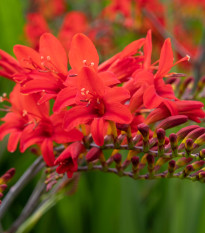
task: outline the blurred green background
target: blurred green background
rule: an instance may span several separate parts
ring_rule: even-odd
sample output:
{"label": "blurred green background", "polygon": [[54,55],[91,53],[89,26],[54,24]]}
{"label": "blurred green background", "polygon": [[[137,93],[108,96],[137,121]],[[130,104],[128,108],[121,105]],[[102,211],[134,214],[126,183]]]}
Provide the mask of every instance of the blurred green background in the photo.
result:
{"label": "blurred green background", "polygon": [[[126,178],[120,178],[112,174],[104,174],[99,172],[81,173],[77,190],[74,194],[65,196],[42,217],[30,232],[33,233],[57,232],[66,233],[164,233],[205,233],[205,184],[183,180],[136,181]],[[12,49],[15,44],[22,43],[23,39],[23,28],[25,21],[25,14],[27,7],[27,1],[19,0],[0,0],[0,48],[12,54]],[[6,139],[1,143],[0,158],[0,174],[2,174],[11,167],[15,167],[17,172],[10,185],[14,184],[30,164],[35,160],[35,156],[28,152],[24,154],[17,152],[11,154],[6,151]],[[19,215],[34,186],[37,181],[36,177],[21,193],[11,206],[2,223],[3,226],[6,230],[10,225]],[[0,89],[1,93],[10,91],[13,87],[13,83],[2,78],[0,81]],[[121,40],[122,45],[128,43],[130,38],[128,36]],[[93,4],[91,11],[95,12],[94,7],[99,10],[99,4]]]}

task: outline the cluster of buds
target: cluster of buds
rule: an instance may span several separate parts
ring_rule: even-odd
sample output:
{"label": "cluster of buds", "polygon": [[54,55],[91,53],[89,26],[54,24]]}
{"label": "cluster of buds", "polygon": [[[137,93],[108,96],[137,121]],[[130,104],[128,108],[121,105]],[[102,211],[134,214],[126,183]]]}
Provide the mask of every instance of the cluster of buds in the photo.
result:
{"label": "cluster of buds", "polygon": [[[9,133],[8,149],[11,153],[16,150],[18,143],[22,153],[31,146],[37,146],[35,153],[42,155],[47,166],[55,168],[57,173],[62,174],[66,173],[70,179],[75,171],[97,168],[106,171],[113,171],[119,175],[128,174],[124,171],[132,163],[132,171],[128,176],[143,178],[166,176],[166,172],[161,175],[155,173],[163,164],[175,157],[193,157],[191,152],[204,144],[204,129],[196,125],[184,128],[175,135],[170,135],[170,140],[166,137],[165,130],[184,123],[191,120],[199,123],[201,118],[205,118],[205,114],[202,108],[204,104],[198,101],[180,100],[175,96],[172,86],[164,81],[176,73],[169,73],[171,68],[180,62],[190,60],[188,55],[173,64],[173,53],[170,39],[165,40],[158,60],[152,63],[152,38],[151,31],[148,31],[146,38],[139,39],[126,46],[122,51],[100,64],[97,50],[91,40],[81,32],[73,36],[67,59],[67,53],[57,38],[48,32],[41,36],[38,51],[26,46],[20,45],[13,46],[17,60],[0,49],[1,61],[0,75],[11,80],[16,84],[9,97],[2,96],[1,101],[10,103],[11,106],[4,106],[7,113],[2,119],[3,123],[0,127],[0,140]],[[148,174],[140,176],[139,172],[144,168],[148,163]],[[128,150],[127,159],[123,161],[121,150]],[[104,153],[108,148],[113,150],[109,159]],[[56,181],[51,175],[47,182],[52,186]],[[158,123],[152,130],[149,125]],[[116,168],[109,168],[114,161]],[[89,166],[81,167],[86,161]],[[184,139],[180,145],[177,144],[180,139]],[[57,150],[59,144],[63,150]],[[144,153],[140,160],[139,153]],[[99,160],[101,165],[94,165]],[[185,148],[185,152],[177,152]],[[176,162],[174,169],[179,167]],[[68,59],[70,68],[68,71]],[[52,111],[49,109],[52,103]]]}
{"label": "cluster of buds", "polygon": [[[5,174],[0,177],[0,198],[4,197],[3,196],[3,191],[8,187],[7,184],[13,177],[15,174],[15,170],[16,169],[12,168],[8,170]],[[1,201],[0,199],[0,203],[1,205]]]}

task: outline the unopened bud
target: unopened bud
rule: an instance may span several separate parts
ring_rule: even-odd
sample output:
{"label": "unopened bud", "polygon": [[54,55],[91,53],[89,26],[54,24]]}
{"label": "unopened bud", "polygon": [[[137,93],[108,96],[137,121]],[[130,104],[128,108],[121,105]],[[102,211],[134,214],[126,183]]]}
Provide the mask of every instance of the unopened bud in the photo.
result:
{"label": "unopened bud", "polygon": [[176,166],[176,161],[175,160],[171,160],[170,162],[169,160],[168,168],[168,172],[171,174],[173,174],[175,170]]}
{"label": "unopened bud", "polygon": [[190,153],[193,149],[193,140],[190,138],[186,140],[185,144],[185,148],[188,156]]}
{"label": "unopened bud", "polygon": [[116,153],[113,157],[113,160],[118,164],[120,164],[122,159],[122,155],[120,153]]}
{"label": "unopened bud", "polygon": [[[196,139],[194,143],[194,147],[198,147],[205,144],[205,133],[204,133]],[[204,129],[205,131],[205,128]]]}
{"label": "unopened bud", "polygon": [[0,187],[0,192],[4,191],[8,186],[5,184],[1,184]]}
{"label": "unopened bud", "polygon": [[190,164],[188,165],[187,165],[183,171],[183,175],[184,177],[188,176],[191,172],[195,170],[191,164]]}
{"label": "unopened bud", "polygon": [[132,164],[135,168],[136,167],[139,165],[139,157],[137,156],[133,156],[131,159]]}
{"label": "unopened bud", "polygon": [[200,172],[197,177],[199,180],[203,180],[204,182],[205,178],[205,170],[204,172]]}
{"label": "unopened bud", "polygon": [[181,124],[185,123],[188,119],[188,117],[184,115],[175,115],[177,116],[172,116],[168,117],[160,123],[157,127],[158,128],[163,128],[165,130],[171,128],[172,128]]}
{"label": "unopened bud", "polygon": [[148,166],[148,170],[151,175],[153,172],[154,167],[155,163],[154,165],[155,161],[155,159],[153,155],[148,154],[146,159],[147,159]]}
{"label": "unopened bud", "polygon": [[178,139],[176,134],[173,133],[169,135],[169,139],[172,150],[174,154],[177,154],[178,143]]}
{"label": "unopened bud", "polygon": [[143,123],[142,123],[137,126],[137,127],[143,138],[144,141],[145,139],[145,141],[149,140],[149,126]]}
{"label": "unopened bud", "polygon": [[177,137],[179,142],[182,138],[183,139],[192,131],[200,127],[197,125],[190,125],[192,126],[188,126],[183,128],[177,132]]}
{"label": "unopened bud", "polygon": [[199,152],[199,156],[202,160],[203,159],[205,158],[205,149],[203,149]]}
{"label": "unopened bud", "polygon": [[160,145],[164,144],[165,140],[165,130],[161,128],[158,128],[156,132],[157,136],[158,142]]}
{"label": "unopened bud", "polygon": [[131,158],[132,166],[132,172],[133,170],[134,177],[135,179],[138,175],[139,171],[138,166],[139,168],[139,157],[138,156],[134,156]]}
{"label": "unopened bud", "polygon": [[186,165],[190,163],[193,159],[194,158],[188,157],[189,158],[183,157],[181,158],[176,161],[176,165],[179,167],[185,166]]}
{"label": "unopened bud", "polygon": [[96,147],[91,148],[88,152],[87,151],[86,158],[87,162],[91,162],[96,160],[99,159],[101,153],[102,153],[100,149]]}
{"label": "unopened bud", "polygon": [[195,161],[197,162],[192,163],[192,165],[195,171],[196,170],[197,170],[201,168],[205,163],[205,161],[201,160],[199,161]]}

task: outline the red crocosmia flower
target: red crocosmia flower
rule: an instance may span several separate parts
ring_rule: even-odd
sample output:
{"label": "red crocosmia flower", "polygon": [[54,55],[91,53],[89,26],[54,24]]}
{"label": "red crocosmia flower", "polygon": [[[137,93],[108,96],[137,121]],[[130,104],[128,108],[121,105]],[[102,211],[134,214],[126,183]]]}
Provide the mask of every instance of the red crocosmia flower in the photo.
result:
{"label": "red crocosmia flower", "polygon": [[199,123],[201,118],[202,119],[205,118],[205,112],[200,108],[203,108],[204,104],[198,101],[193,101],[181,100],[183,101],[178,101],[172,102],[174,101],[169,101],[169,104],[171,104],[173,109],[174,107],[175,109],[175,114],[172,114],[172,113],[168,107],[163,103],[156,109],[149,114],[145,121],[146,124],[150,124],[166,118],[172,115],[186,115],[189,119]]}
{"label": "red crocosmia flower", "polygon": [[[17,58],[20,63],[28,72],[27,77],[27,81],[25,80],[22,86],[21,91],[27,94],[41,92],[43,91],[44,99],[47,100],[55,97],[60,90],[65,87],[63,83],[67,77],[68,72],[67,67],[67,56],[65,51],[63,47],[57,39],[51,34],[46,33],[41,36],[40,40],[39,49],[39,53],[31,48],[25,46],[19,45],[14,46],[14,52]],[[25,78],[25,74],[22,74],[22,78],[26,79]],[[18,80],[20,75],[18,74]]]}
{"label": "red crocosmia flower", "polygon": [[140,48],[143,46],[145,39],[143,38],[133,42],[128,45],[120,52],[101,64],[98,69],[99,72],[105,71],[109,71],[114,73],[121,82],[125,81],[129,78],[130,78],[133,72],[137,69],[141,68],[141,63],[143,59],[141,55],[135,56],[134,55],[138,53]]}
{"label": "red crocosmia flower", "polygon": [[177,99],[174,94],[172,86],[169,84],[165,84],[163,79],[174,65],[180,62],[189,60],[189,59],[188,55],[179,61],[177,63],[173,64],[173,54],[171,46],[171,42],[170,39],[166,39],[163,45],[160,56],[158,70],[154,77],[153,82],[153,84],[148,87],[145,91],[144,95],[143,96],[144,105],[148,108],[155,108],[159,106],[160,104],[164,102],[170,110],[174,112],[174,108],[173,110],[169,104],[168,105],[166,99],[168,99],[177,100]]}
{"label": "red crocosmia flower", "polygon": [[74,11],[70,11],[65,17],[62,25],[59,32],[58,37],[64,47],[67,51],[69,51],[72,38],[76,33],[82,33],[86,32],[88,28],[88,24],[86,16],[82,12]]}
{"label": "red crocosmia flower", "polygon": [[21,139],[20,149],[22,153],[23,152],[30,146],[35,144],[39,144],[41,149],[42,154],[45,161],[48,166],[53,166],[54,164],[55,158],[53,150],[53,142],[60,143],[66,143],[81,140],[83,136],[81,132],[76,129],[73,129],[69,131],[64,131],[63,127],[62,126],[62,119],[64,118],[65,112],[60,112],[62,113],[55,113],[47,118],[43,118],[39,121],[37,125],[29,125],[26,129]]}
{"label": "red crocosmia flower", "polygon": [[73,173],[77,171],[78,167],[78,163],[77,163],[79,155],[85,150],[84,146],[79,142],[74,142],[65,149],[55,161],[55,165],[58,165],[57,170],[56,168],[57,173],[61,174],[66,172],[68,177],[68,178],[72,178]]}
{"label": "red crocosmia flower", "polygon": [[39,41],[40,37],[43,33],[50,32],[50,30],[47,23],[41,14],[37,13],[29,13],[31,14],[27,14],[27,22],[25,26],[25,32],[27,39],[29,42],[32,48],[33,48],[36,50],[38,50],[39,46]]}
{"label": "red crocosmia flower", "polygon": [[[162,103],[166,104],[168,108],[172,111],[172,114],[175,114],[175,109],[169,103],[170,100],[177,100],[174,94],[172,86],[169,84],[165,84],[163,77],[166,77],[171,68],[176,64],[182,61],[188,60],[188,57],[186,57],[177,62],[177,63],[173,64],[173,54],[170,39],[165,40],[161,52],[159,62],[158,70],[154,76],[153,71],[154,67],[151,63],[151,51],[152,47],[151,38],[151,31],[149,31],[147,35],[144,47],[144,61],[143,68],[136,70],[133,74],[133,79],[131,79],[123,86],[129,90],[132,96],[130,103],[132,113],[136,109],[143,103],[145,107],[150,109],[158,107]],[[140,104],[136,104],[137,101]]]}
{"label": "red crocosmia flower", "polygon": [[11,152],[15,151],[18,143],[24,133],[26,128],[31,124],[36,123],[43,117],[47,114],[48,114],[48,106],[47,104],[43,104],[40,106],[37,105],[37,99],[39,99],[39,95],[38,94],[28,95],[23,95],[20,91],[20,86],[16,85],[13,91],[11,92],[9,101],[11,103],[11,107],[4,109],[9,112],[1,120],[5,122],[0,126],[0,139],[2,140],[5,135],[10,134],[8,144],[8,150]]}
{"label": "red crocosmia flower", "polygon": [[66,52],[65,50],[57,38],[55,38],[52,34],[48,33],[44,33],[40,38],[39,47],[39,52],[37,52],[31,48],[21,45],[15,45],[14,48],[14,52],[18,60],[23,67],[29,69],[43,71],[52,72],[58,74],[59,76],[62,75],[66,76],[68,72],[67,67],[67,61],[68,63]]}
{"label": "red crocosmia flower", "polygon": [[[99,61],[99,57],[96,49],[94,45],[88,37],[80,33],[77,33],[73,38],[71,45],[69,56],[69,58],[72,69],[69,73],[69,74],[65,82],[63,83],[66,87],[61,90],[58,94],[55,102],[53,110],[55,111],[59,111],[63,108],[67,106],[70,106],[75,104],[75,99],[78,89],[79,78],[76,73],[74,76],[72,73],[75,72],[79,73],[83,67],[88,67],[92,69],[93,69],[93,71],[97,72],[97,70]],[[98,76],[102,81],[104,86],[113,86],[119,83],[119,81],[116,77],[113,72],[108,71],[104,71],[102,72],[98,72]]]}
{"label": "red crocosmia flower", "polygon": [[106,87],[96,72],[88,67],[83,67],[79,75],[79,90],[76,97],[76,102],[77,106],[74,107],[67,112],[65,116],[64,125],[67,130],[69,130],[80,124],[87,124],[91,125],[91,131],[93,138],[97,145],[102,146],[104,142],[104,134],[107,128],[107,121],[113,121],[118,123],[127,124],[132,120],[132,116],[128,108],[124,105],[120,103],[129,98],[129,92],[121,87],[116,87],[112,88]]}

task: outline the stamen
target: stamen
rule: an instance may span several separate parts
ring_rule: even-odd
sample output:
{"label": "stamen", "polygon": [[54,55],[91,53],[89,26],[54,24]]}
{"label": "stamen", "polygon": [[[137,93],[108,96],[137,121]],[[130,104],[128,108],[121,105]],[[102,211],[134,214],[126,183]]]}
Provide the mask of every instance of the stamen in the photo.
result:
{"label": "stamen", "polygon": [[28,114],[27,110],[23,110],[23,115],[22,113],[23,117],[27,115]]}
{"label": "stamen", "polygon": [[51,57],[49,56],[47,56],[47,60],[50,61],[51,59]]}
{"label": "stamen", "polygon": [[2,96],[5,97],[7,96],[7,93],[3,93]]}
{"label": "stamen", "polygon": [[2,96],[0,96],[0,102],[3,102],[4,101]]}
{"label": "stamen", "polygon": [[83,60],[83,64],[86,64],[87,61],[85,60]]}
{"label": "stamen", "polygon": [[100,101],[98,97],[97,99],[97,103],[100,104]]}
{"label": "stamen", "polygon": [[94,62],[90,62],[92,63],[89,65],[94,66]]}
{"label": "stamen", "polygon": [[42,59],[44,59],[44,56],[39,57]]}
{"label": "stamen", "polygon": [[185,56],[188,58],[188,62],[189,61],[191,57],[188,55]]}

